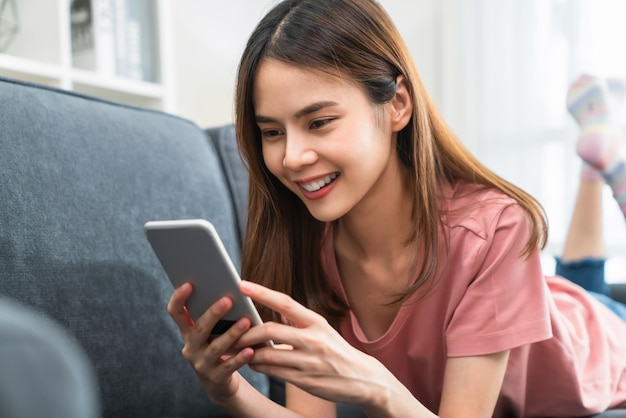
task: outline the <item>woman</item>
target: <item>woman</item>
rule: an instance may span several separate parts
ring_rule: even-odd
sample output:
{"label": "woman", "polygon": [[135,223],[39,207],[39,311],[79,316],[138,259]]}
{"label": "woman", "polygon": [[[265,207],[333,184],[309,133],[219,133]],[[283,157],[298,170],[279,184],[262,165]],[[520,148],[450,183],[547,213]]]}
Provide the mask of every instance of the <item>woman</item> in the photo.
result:
{"label": "woman", "polygon": [[[184,356],[192,364],[212,400],[235,416],[335,416],[335,402],[357,403],[370,416],[424,417],[493,416],[568,416],[583,415],[626,404],[626,354],[618,345],[626,340],[626,324],[578,286],[561,278],[543,278],[538,254],[547,237],[547,224],[541,206],[528,194],[489,171],[466,150],[445,125],[423,87],[401,37],[382,8],[372,0],[296,0],[279,2],[261,21],[247,43],[239,68],[236,103],[236,122],[239,145],[250,172],[249,211],[243,258],[243,278],[241,290],[259,304],[268,322],[252,328],[244,318],[222,336],[207,343],[211,328],[233,304],[227,297],[214,304],[195,325],[190,323],[183,306],[193,289],[186,284],[174,292],[168,308],[185,339]],[[261,396],[235,372],[243,365],[287,381],[286,409]],[[251,348],[268,339],[285,344],[283,349]]]}

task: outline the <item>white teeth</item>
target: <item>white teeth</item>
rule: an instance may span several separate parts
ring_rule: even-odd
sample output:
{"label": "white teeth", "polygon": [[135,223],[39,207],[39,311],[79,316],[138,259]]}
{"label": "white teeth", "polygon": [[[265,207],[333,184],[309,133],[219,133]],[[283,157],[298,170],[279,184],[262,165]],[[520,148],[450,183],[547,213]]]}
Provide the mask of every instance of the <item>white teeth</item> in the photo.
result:
{"label": "white teeth", "polygon": [[317,182],[314,182],[307,184],[302,185],[303,188],[309,192],[313,192],[318,190],[330,183],[337,177],[337,173],[333,173],[333,174],[326,176],[324,179]]}

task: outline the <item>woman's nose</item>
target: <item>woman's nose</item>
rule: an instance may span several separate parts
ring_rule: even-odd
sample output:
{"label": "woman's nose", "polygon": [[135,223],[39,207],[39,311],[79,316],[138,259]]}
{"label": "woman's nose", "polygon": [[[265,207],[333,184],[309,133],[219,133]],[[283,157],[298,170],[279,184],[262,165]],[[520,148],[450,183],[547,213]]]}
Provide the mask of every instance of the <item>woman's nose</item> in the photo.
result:
{"label": "woman's nose", "polygon": [[295,171],[299,170],[306,166],[313,164],[318,160],[318,153],[313,149],[311,141],[304,135],[287,135],[286,144],[283,162],[283,166],[288,169]]}

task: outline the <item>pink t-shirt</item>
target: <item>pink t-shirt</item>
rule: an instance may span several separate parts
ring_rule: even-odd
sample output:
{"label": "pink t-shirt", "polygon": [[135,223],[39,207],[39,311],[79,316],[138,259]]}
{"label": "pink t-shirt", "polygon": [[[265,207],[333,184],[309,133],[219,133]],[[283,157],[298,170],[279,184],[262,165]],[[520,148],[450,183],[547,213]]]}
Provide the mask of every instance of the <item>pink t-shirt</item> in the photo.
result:
{"label": "pink t-shirt", "polygon": [[[402,305],[387,332],[379,339],[368,341],[352,311],[340,327],[340,332],[351,345],[377,358],[431,411],[438,412],[442,388],[446,357],[481,355],[511,349],[510,358],[494,417],[579,416],[599,412],[612,407],[626,407],[626,323],[582,289],[561,277],[543,277],[538,252],[527,258],[519,257],[529,235],[529,221],[521,208],[511,199],[493,190],[477,191],[468,185],[458,185],[451,192],[455,197],[447,204],[450,211],[445,232],[449,235],[449,256],[445,273],[435,292],[417,302],[417,293]],[[347,301],[340,279],[331,235],[323,248],[322,260],[330,286]]]}

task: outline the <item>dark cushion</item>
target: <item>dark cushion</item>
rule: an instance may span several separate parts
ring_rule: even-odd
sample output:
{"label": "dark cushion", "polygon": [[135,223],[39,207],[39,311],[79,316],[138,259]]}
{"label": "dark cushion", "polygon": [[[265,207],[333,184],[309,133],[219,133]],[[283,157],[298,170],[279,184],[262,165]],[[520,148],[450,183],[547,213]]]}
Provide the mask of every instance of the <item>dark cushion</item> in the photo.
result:
{"label": "dark cushion", "polygon": [[0,416],[16,418],[44,417],[51,418],[96,418],[100,416],[99,399],[95,375],[91,365],[84,352],[75,340],[64,328],[42,315],[5,297],[0,297],[0,377]]}
{"label": "dark cushion", "polygon": [[[101,393],[104,416],[220,416],[220,411],[211,405],[192,369],[181,356],[182,340],[165,307],[173,290],[144,236],[142,227],[147,220],[203,217],[214,223],[236,265],[240,263],[237,223],[227,185],[214,150],[200,129],[189,121],[163,113],[118,105],[91,98],[0,78],[0,279],[2,283],[0,293],[21,301],[57,320],[75,335],[96,368]],[[264,394],[268,392],[266,378],[247,369],[243,371]]]}

